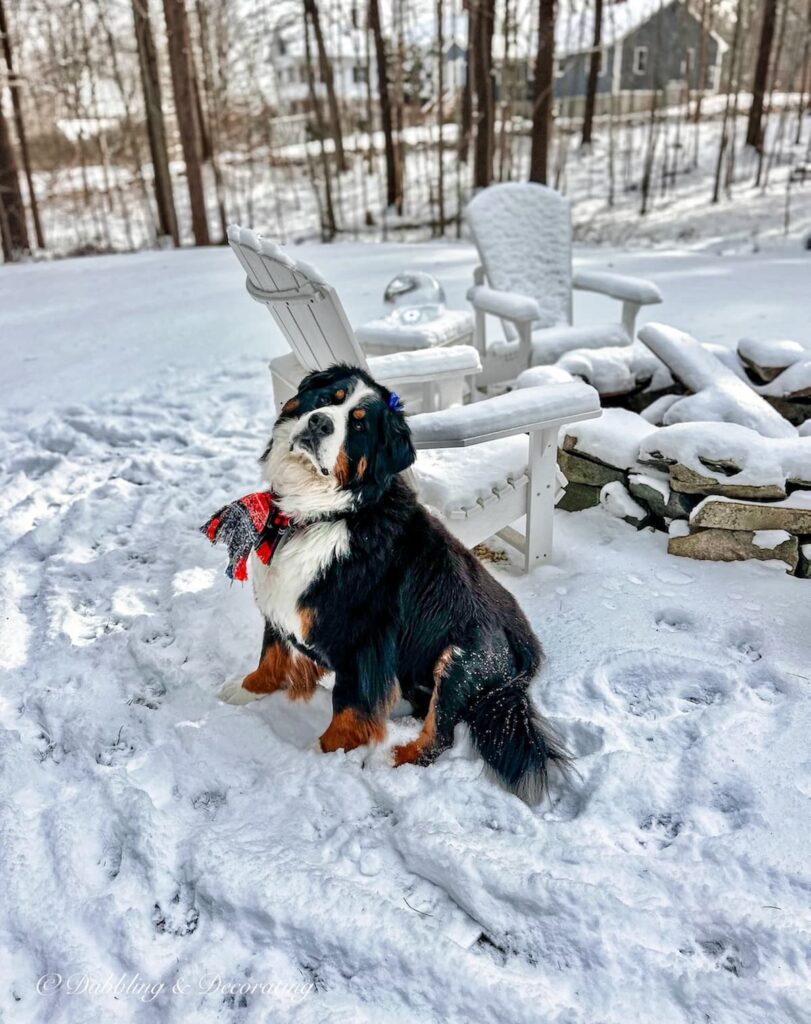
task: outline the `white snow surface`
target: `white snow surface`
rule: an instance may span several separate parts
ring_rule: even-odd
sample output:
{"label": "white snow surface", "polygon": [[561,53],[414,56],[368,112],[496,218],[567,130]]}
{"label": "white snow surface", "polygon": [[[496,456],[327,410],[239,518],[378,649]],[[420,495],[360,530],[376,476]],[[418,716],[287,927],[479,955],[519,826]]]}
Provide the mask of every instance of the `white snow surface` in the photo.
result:
{"label": "white snow surface", "polygon": [[[518,598],[546,647],[548,660],[531,693],[576,753],[578,774],[568,786],[553,779],[550,801],[532,810],[488,781],[460,729],[457,746],[430,768],[390,768],[383,750],[321,756],[310,748],[331,714],[326,689],[305,706],[277,695],[237,709],[215,699],[222,682],[255,666],[262,627],[248,588],[227,584],[221,554],[195,528],[219,504],[257,485],[256,463],[273,419],[265,361],[282,350],[264,311],[246,299],[232,255],[213,250],[80,261],[0,270],[0,581],[0,1015],[13,1024],[286,1022],[620,1024],[654,1017],[663,1024],[795,1024],[808,1019],[809,771],[808,582],[772,572],[759,563],[711,564],[668,557],[664,535],[637,531],[599,509],[557,516],[555,563],[523,578],[509,563],[491,569]],[[343,266],[347,307],[366,316],[396,264],[415,255],[381,246],[362,257],[354,246],[310,254],[334,284]],[[454,268],[458,248],[435,246],[421,258]],[[402,717],[390,729],[391,742],[415,735],[417,723]],[[129,991],[67,991],[83,979]],[[44,975],[63,978],[55,990],[36,991]]]}
{"label": "white snow surface", "polygon": [[621,408],[606,408],[599,419],[575,424],[560,429],[559,438],[561,446],[566,435],[576,438],[575,450],[619,469],[631,469],[637,467],[640,447],[646,439],[658,435],[657,428],[635,413]]}

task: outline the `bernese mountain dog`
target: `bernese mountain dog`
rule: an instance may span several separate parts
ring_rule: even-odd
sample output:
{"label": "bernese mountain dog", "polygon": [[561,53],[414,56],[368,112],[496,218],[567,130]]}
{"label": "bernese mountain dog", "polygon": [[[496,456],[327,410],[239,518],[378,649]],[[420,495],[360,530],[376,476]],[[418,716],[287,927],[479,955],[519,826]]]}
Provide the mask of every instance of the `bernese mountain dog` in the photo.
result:
{"label": "bernese mountain dog", "polygon": [[417,739],[393,749],[394,764],[428,764],[452,744],[456,723],[466,723],[478,754],[506,788],[532,804],[544,794],[550,762],[565,768],[568,756],[530,702],[526,688],[541,666],[542,648],[515,599],[445,527],[422,506],[401,473],[415,461],[409,426],[395,395],[362,370],[343,364],[305,376],[295,397],[285,403],[261,460],[264,478],[290,525],[267,566],[252,554],[249,574],[266,625],[258,669],[223,689],[222,699],[238,704],[283,688],[291,699],[309,699],[323,674],[335,672],[332,721],[319,740],[322,751],[348,750],[385,739],[388,714],[401,694],[424,721]]}

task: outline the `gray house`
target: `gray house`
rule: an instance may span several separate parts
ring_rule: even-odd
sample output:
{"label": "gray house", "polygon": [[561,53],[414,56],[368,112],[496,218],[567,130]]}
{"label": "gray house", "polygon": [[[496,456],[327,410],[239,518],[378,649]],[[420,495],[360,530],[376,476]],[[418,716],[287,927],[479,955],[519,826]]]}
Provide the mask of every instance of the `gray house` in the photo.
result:
{"label": "gray house", "polygon": [[[652,91],[665,90],[669,99],[680,99],[686,84],[692,90],[718,92],[723,56],[728,46],[716,32],[703,30],[700,17],[687,0],[610,0],[604,5],[600,70],[597,82],[597,107],[604,110],[608,96],[623,96],[625,108],[647,106]],[[556,34],[555,95],[565,113],[577,113],[585,94],[593,37],[593,9],[590,5],[568,19],[559,19]],[[702,34],[704,38],[704,71],[699,82]]]}

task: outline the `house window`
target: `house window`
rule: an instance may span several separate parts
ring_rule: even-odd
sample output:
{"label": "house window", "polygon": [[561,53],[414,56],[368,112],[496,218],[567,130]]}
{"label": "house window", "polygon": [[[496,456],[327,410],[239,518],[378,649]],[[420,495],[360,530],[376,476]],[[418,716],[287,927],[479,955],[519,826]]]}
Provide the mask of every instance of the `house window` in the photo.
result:
{"label": "house window", "polygon": [[599,54],[599,68],[598,72],[599,76],[603,76],[605,74],[607,61],[606,58],[606,49],[600,49]]}
{"label": "house window", "polygon": [[566,72],[566,67],[565,60],[561,58],[557,58],[555,61],[555,75],[558,79],[564,76]]}
{"label": "house window", "polygon": [[692,76],[695,70],[695,48],[688,48],[686,56],[681,63],[681,73],[684,78]]}
{"label": "house window", "polygon": [[648,48],[644,46],[639,46],[634,48],[633,68],[634,74],[641,75],[645,73],[647,69],[648,59]]}
{"label": "house window", "polygon": [[365,81],[365,68],[360,65],[354,65],[352,69],[352,79],[355,84],[363,84]]}

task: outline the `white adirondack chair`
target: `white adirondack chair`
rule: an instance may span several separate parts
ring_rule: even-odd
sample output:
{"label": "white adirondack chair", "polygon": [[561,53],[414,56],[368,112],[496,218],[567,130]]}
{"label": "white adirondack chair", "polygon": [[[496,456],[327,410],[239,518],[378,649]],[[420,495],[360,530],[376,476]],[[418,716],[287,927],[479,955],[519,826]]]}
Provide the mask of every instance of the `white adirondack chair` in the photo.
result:
{"label": "white adirondack chair", "polygon": [[[471,547],[496,533],[523,553],[526,571],[551,558],[558,429],[565,424],[601,415],[598,392],[581,381],[522,389],[475,403],[412,415],[409,420],[419,457],[408,477],[423,501],[434,509],[462,542]],[[358,345],[337,294],[316,270],[245,228],[230,226],[227,239],[247,274],[246,287],[252,298],[266,305],[293,351],[271,361],[276,409],[296,392],[299,381],[307,372],[341,362],[364,368],[388,387],[399,391],[404,384],[439,382],[441,399],[461,400],[463,380],[480,368],[477,352],[471,346],[406,352],[366,359]],[[525,516],[526,526],[523,536],[511,525]],[[468,449],[476,445],[475,457]]]}
{"label": "white adirondack chair", "polygon": [[[503,183],[482,190],[467,206],[464,214],[482,263],[474,272],[474,286],[467,292],[476,314],[475,342],[485,367],[475,383],[479,389],[511,383],[527,366],[553,364],[563,353],[575,349],[630,345],[634,339],[636,317],[640,306],[663,301],[658,286],[644,279],[611,273],[581,272],[573,275],[570,203],[554,189],[534,183]],[[572,288],[602,293],[622,302],[622,322],[595,326],[572,326]],[[486,315],[493,315],[501,320],[506,338],[486,344]]]}

